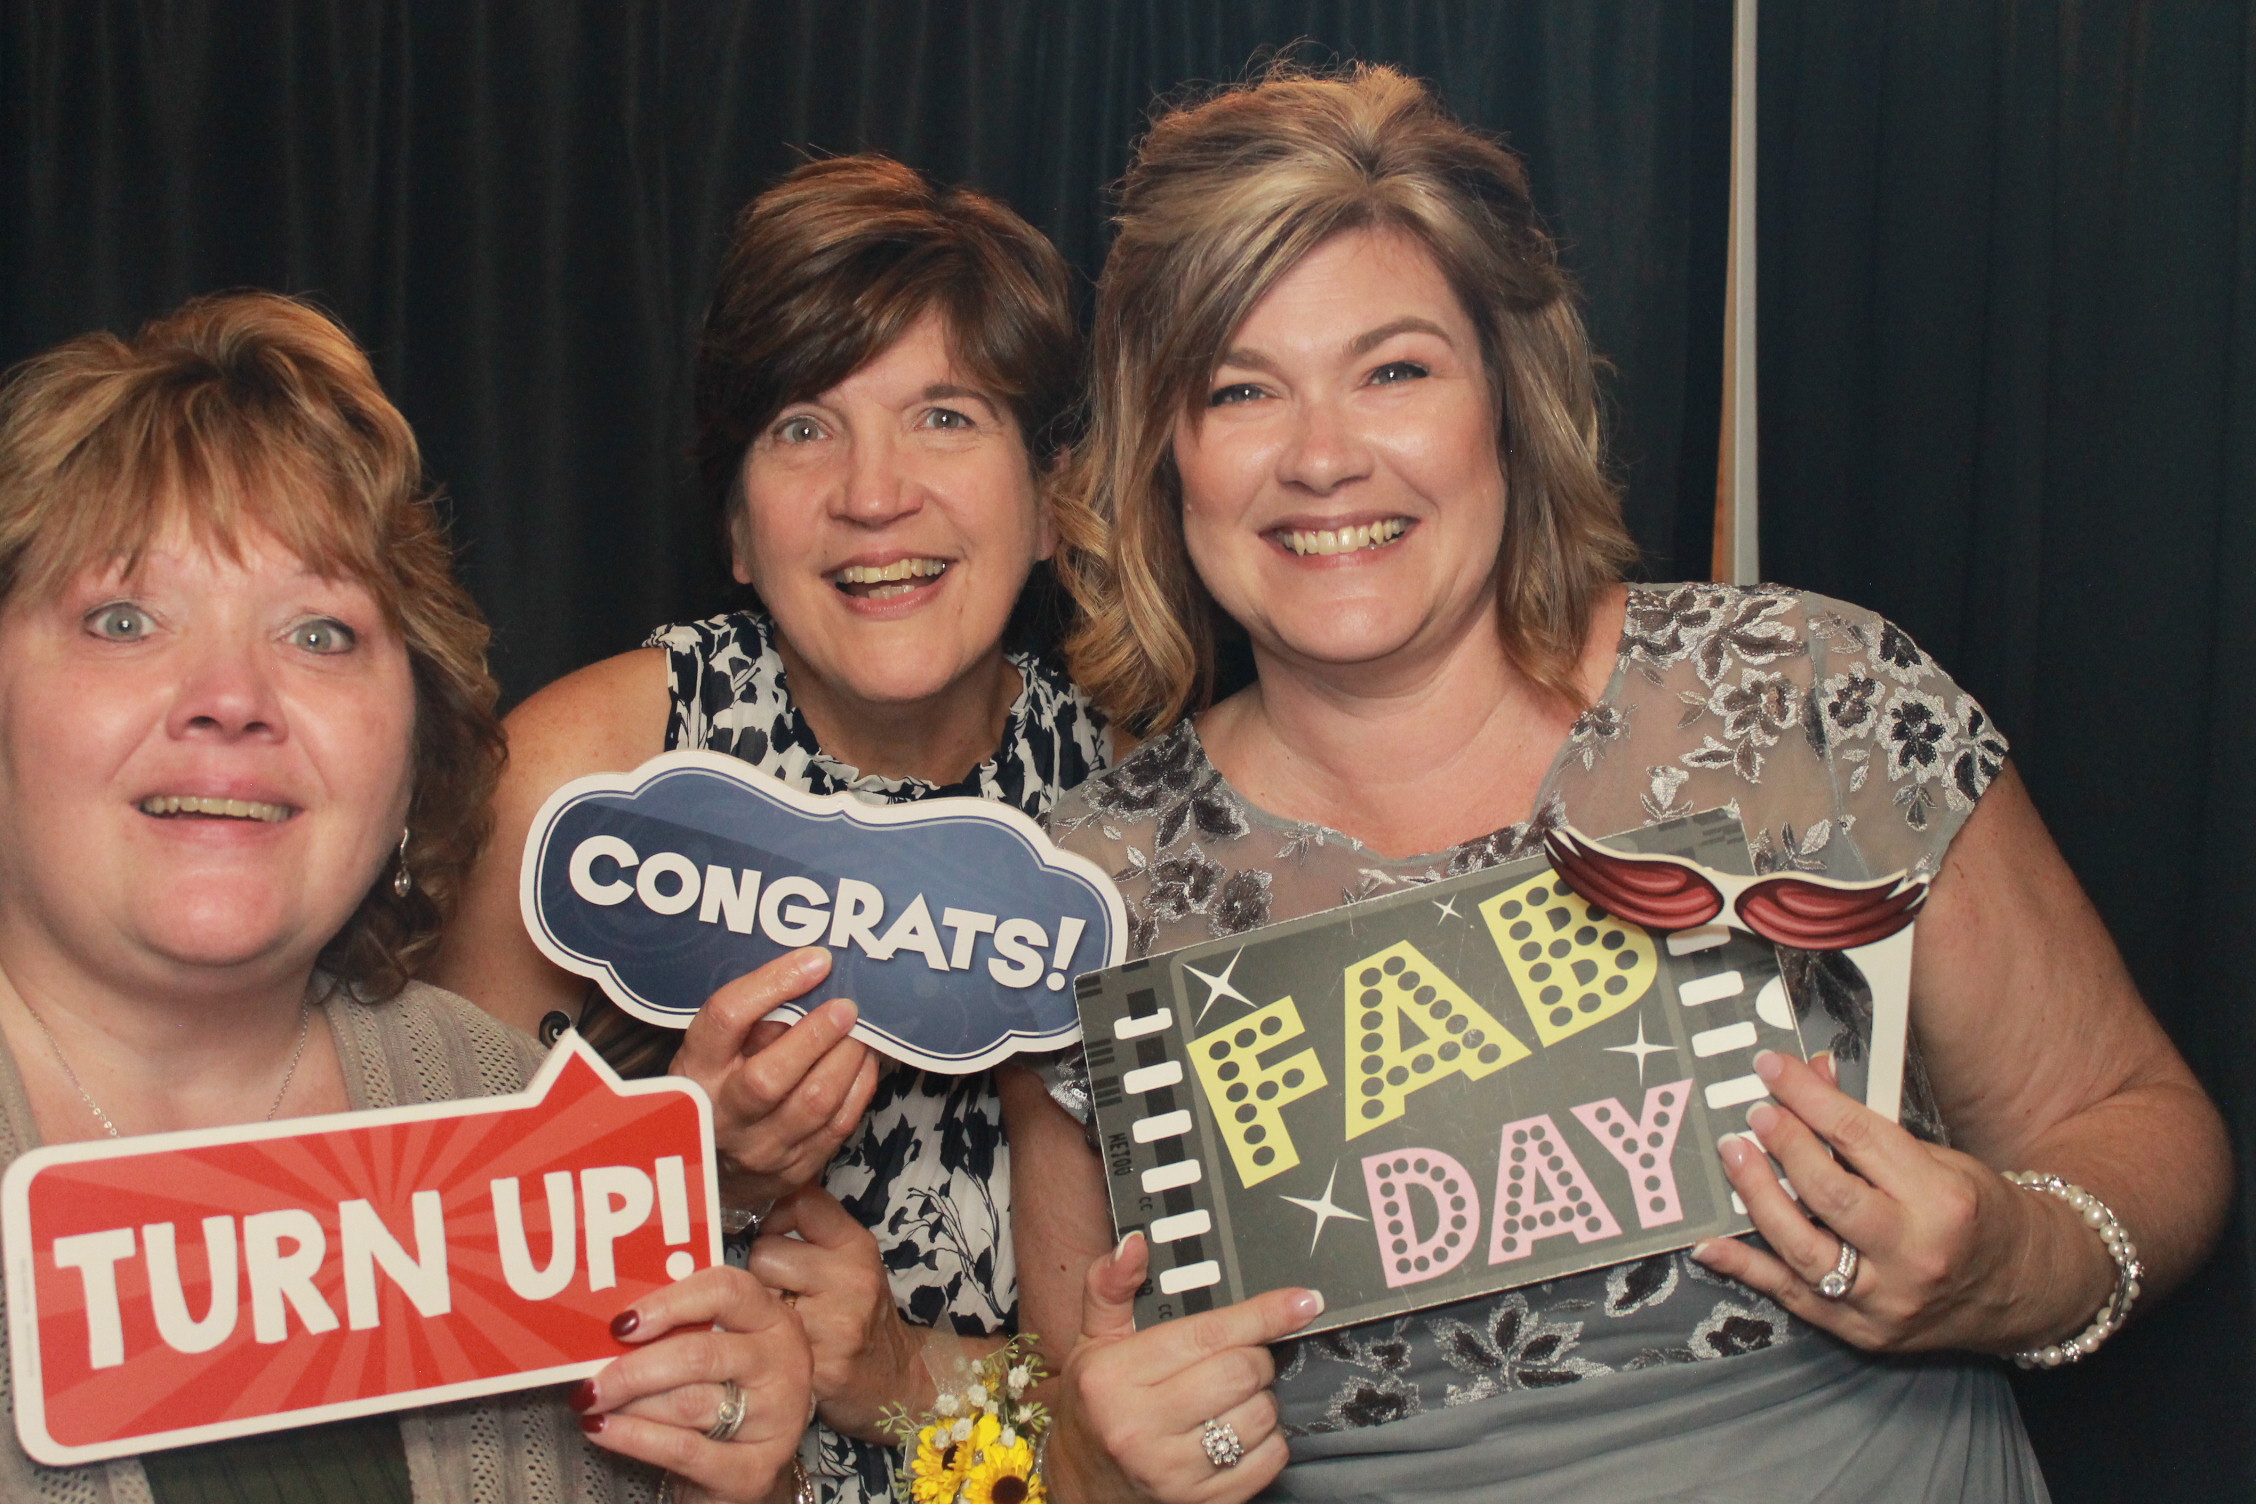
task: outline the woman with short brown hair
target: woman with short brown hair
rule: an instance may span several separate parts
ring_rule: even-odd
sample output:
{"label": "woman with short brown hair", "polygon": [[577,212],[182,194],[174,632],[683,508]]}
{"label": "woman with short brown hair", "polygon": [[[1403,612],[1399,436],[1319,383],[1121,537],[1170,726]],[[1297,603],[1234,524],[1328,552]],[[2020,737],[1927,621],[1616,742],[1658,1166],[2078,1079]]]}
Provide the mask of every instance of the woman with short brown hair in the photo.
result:
{"label": "woman with short brown hair", "polygon": [[928,1404],[932,1380],[917,1354],[938,1326],[992,1346],[1017,1314],[1009,1160],[992,1072],[954,1077],[898,1068],[885,1075],[849,1030],[853,1005],[836,998],[779,1034],[761,1015],[821,982],[829,951],[798,951],[721,990],[683,1035],[634,1024],[536,952],[518,917],[518,853],[533,813],[568,778],[634,767],[659,751],[697,747],[736,755],[803,790],[896,802],[948,795],[999,799],[1037,817],[1105,759],[1104,724],[1057,666],[1005,640],[1053,545],[1052,485],[1075,402],[1079,357],[1066,265],[1044,238],[1003,205],[967,189],[937,187],[903,164],[865,155],[802,165],[739,216],[698,348],[695,452],[706,495],[723,514],[735,572],[756,606],[655,631],[644,648],[582,670],[536,694],[508,718],[512,766],[496,800],[501,838],[477,878],[439,974],[519,1027],[572,1019],[615,1059],[697,1078],[715,1098],[724,1201],[744,1216],[776,1210],[750,1252],[752,1270],[795,1297],[814,1344],[821,1406],[814,1470],[843,1499],[886,1496],[896,1456],[878,1422],[886,1404]]}

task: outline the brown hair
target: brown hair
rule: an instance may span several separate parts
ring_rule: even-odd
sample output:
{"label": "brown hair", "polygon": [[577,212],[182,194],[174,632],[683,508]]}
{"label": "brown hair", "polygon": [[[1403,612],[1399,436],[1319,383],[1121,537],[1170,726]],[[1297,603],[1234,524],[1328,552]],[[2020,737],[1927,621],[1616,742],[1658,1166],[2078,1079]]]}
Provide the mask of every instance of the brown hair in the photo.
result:
{"label": "brown hair", "polygon": [[966,187],[938,188],[912,168],[883,156],[863,155],[806,162],[752,202],[739,214],[704,325],[696,358],[694,455],[703,492],[733,525],[737,514],[739,474],[748,446],[785,406],[826,392],[892,346],[927,309],[943,314],[957,359],[1008,404],[1037,472],[1065,448],[1078,391],[1080,347],[1066,264],[1047,239],[1006,206]]}
{"label": "brown hair", "polygon": [[318,573],[365,585],[406,644],[416,690],[413,787],[405,861],[415,885],[404,898],[393,893],[390,864],[320,957],[323,968],[367,997],[390,996],[434,949],[490,821],[487,805],[503,759],[494,682],[484,662],[489,629],[451,571],[451,549],[424,480],[417,442],[350,335],[317,309],[270,293],[238,292],[193,300],[125,340],[103,332],[79,337],[18,365],[0,391],[0,603],[47,597],[83,570],[114,562],[129,568],[170,527],[237,558],[248,533],[266,532]]}
{"label": "brown hair", "polygon": [[1140,144],[1119,192],[1118,232],[1098,286],[1089,432],[1060,506],[1061,572],[1086,616],[1066,649],[1075,677],[1111,717],[1150,733],[1207,704],[1214,692],[1216,608],[1185,553],[1171,439],[1179,415],[1195,411],[1231,337],[1263,295],[1320,243],[1344,231],[1380,227],[1411,235],[1432,257],[1474,324],[1498,413],[1499,446],[1509,497],[1499,571],[1499,623],[1513,664],[1539,685],[1579,703],[1573,673],[1596,597],[1635,554],[1601,463],[1593,360],[1570,283],[1530,201],[1523,166],[1507,149],[1452,120],[1422,85],[1387,66],[1359,65],[1329,76],[1282,64],[1260,80],[1160,116]]}

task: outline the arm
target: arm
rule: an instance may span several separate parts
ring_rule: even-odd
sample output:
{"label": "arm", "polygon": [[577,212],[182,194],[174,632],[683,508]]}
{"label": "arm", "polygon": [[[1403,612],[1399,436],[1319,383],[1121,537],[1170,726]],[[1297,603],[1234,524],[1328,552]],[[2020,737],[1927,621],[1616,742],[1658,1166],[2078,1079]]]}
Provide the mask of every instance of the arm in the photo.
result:
{"label": "arm", "polygon": [[[590,982],[555,965],[539,952],[522,922],[518,883],[525,838],[542,805],[564,782],[593,773],[631,770],[663,750],[670,705],[665,652],[643,648],[581,669],[532,696],[506,719],[510,759],[494,799],[494,832],[476,866],[434,969],[433,980],[463,995],[497,1018],[531,1034],[550,1010],[577,1019]],[[722,1152],[723,1194],[729,1205],[754,1210],[817,1177],[859,1118],[876,1086],[877,1068],[866,1048],[846,1035],[856,1017],[851,1004],[835,999],[786,1030],[763,1019],[774,1006],[800,997],[827,973],[828,957],[820,949],[789,954],[720,988],[685,1033],[673,1069],[697,1081],[714,1101],[716,1142]]]}
{"label": "arm", "polygon": [[1011,1212],[1018,1275],[1021,1331],[1034,1337],[1051,1372],[1062,1372],[1081,1325],[1084,1278],[1090,1265],[1110,1251],[1114,1236],[1100,1161],[1088,1147],[1080,1125],[1049,1096],[1037,1074],[1021,1066],[999,1068],[997,1081],[1011,1156]]}
{"label": "arm", "polygon": [[524,840],[542,804],[563,782],[592,773],[630,770],[663,749],[668,708],[665,653],[658,649],[641,649],[583,668],[533,695],[504,720],[510,757],[494,797],[494,829],[472,872],[430,979],[467,998],[500,1020],[530,1034],[552,1010],[577,1020],[589,983],[542,956],[523,926],[519,900],[519,876]]}
{"label": "arm", "polygon": [[[2156,1294],[2182,1280],[2209,1250],[2224,1215],[2229,1154],[2218,1115],[2138,995],[2115,949],[2009,766],[1956,837],[1919,920],[1911,1007],[1943,1112],[1963,1149],[1927,1146],[1833,1089],[1818,1071],[1774,1056],[1762,1063],[1780,1108],[1757,1106],[1749,1119],[1790,1175],[1802,1205],[1786,1199],[1762,1156],[1726,1145],[1731,1176],[1777,1257],[1733,1240],[1712,1240],[1695,1251],[1705,1262],[1760,1289],[1805,1318],[1863,1346],[1882,1349],[1958,1347],[2002,1353],[2060,1340],[2083,1329],[2113,1286],[2116,1271],[2095,1236],[2062,1201],[2009,1186],[1996,1172],[2020,1168],[2055,1173],[2100,1196],[2130,1230],[2148,1266],[2147,1292]],[[1868,1260],[1847,1300],[1826,1301],[1811,1286],[1832,1264],[1844,1237]],[[1804,1207],[1834,1230],[1813,1227]]]}

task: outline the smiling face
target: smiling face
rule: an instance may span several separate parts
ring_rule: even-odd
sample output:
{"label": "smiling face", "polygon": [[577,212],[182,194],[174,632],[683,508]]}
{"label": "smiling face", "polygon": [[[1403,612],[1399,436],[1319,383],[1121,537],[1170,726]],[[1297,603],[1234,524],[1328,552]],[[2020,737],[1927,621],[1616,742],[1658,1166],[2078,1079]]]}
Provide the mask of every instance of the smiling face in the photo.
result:
{"label": "smiling face", "polygon": [[297,558],[261,535],[244,538],[239,562],[172,535],[147,551],[130,577],[113,566],[84,572],[47,599],[13,599],[0,617],[0,959],[21,982],[47,967],[142,989],[282,979],[308,971],[384,869],[401,830],[411,787],[414,692],[407,650],[365,587],[308,573]]}
{"label": "smiling face", "polygon": [[1397,231],[1344,232],[1319,245],[1262,297],[1232,338],[1199,408],[1178,421],[1172,449],[1182,488],[1184,536],[1192,563],[1217,602],[1250,633],[1257,655],[1310,667],[1384,664],[1447,648],[1475,630],[1494,631],[1496,567],[1503,536],[1506,490],[1497,452],[1497,418],[1474,327],[1429,254]]}
{"label": "smiling face", "polygon": [[1028,573],[1054,546],[1022,438],[1007,403],[956,362],[940,316],[928,312],[893,345],[831,390],[784,408],[752,445],[742,466],[744,500],[736,531],[736,578],[754,588],[774,618],[791,660],[795,688],[868,709],[906,706],[948,694],[1002,668],[1000,637]]}

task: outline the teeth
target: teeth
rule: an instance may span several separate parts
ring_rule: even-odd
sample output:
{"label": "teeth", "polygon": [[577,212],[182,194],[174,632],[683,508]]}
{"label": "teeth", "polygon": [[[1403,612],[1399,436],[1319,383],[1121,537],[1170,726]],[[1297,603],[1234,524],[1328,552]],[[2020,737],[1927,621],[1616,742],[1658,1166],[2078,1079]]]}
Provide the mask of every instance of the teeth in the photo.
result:
{"label": "teeth", "polygon": [[1395,518],[1347,528],[1320,530],[1296,530],[1283,533],[1281,537],[1287,548],[1298,556],[1334,555],[1383,546],[1399,537],[1408,529],[1406,519]]}
{"label": "teeth", "polygon": [[848,566],[837,573],[838,583],[852,585],[872,585],[939,576],[948,566],[946,561],[933,558],[904,558],[882,566]]}
{"label": "teeth", "polygon": [[139,808],[145,813],[158,816],[186,814],[257,820],[266,823],[278,823],[289,818],[292,812],[288,806],[252,801],[202,796],[154,796],[141,802]]}

